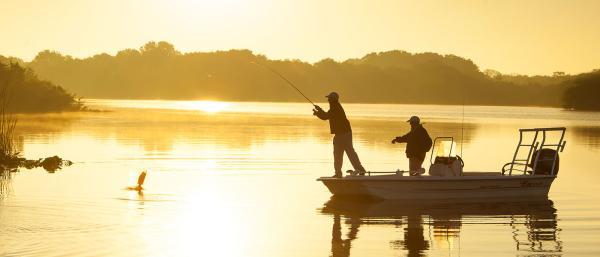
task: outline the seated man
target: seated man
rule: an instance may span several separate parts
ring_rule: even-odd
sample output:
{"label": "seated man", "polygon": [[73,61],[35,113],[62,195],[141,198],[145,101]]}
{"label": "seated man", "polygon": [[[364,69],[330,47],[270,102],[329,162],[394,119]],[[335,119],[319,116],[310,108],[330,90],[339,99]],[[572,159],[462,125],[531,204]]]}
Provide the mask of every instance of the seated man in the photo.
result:
{"label": "seated man", "polygon": [[420,118],[416,116],[412,116],[407,122],[409,122],[411,126],[411,131],[403,136],[396,137],[396,138],[392,140],[392,144],[399,143],[407,143],[406,150],[406,155],[409,160],[409,170],[411,175],[419,175],[424,173],[426,171],[422,168],[422,164],[425,158],[426,153],[430,150],[432,145],[432,141],[428,133],[425,129],[420,122]]}

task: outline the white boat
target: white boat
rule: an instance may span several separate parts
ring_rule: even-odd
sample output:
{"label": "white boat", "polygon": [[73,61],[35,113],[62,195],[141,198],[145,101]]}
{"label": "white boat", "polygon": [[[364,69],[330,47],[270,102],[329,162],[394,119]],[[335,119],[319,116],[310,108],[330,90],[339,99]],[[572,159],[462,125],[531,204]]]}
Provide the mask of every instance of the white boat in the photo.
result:
{"label": "white boat", "polygon": [[[428,176],[404,176],[404,172],[400,171],[384,172],[368,172],[363,175],[350,175],[341,178],[329,177],[323,177],[316,179],[325,185],[333,195],[340,197],[350,196],[348,197],[364,196],[382,199],[447,199],[513,197],[547,197],[550,188],[558,173],[559,161],[558,153],[563,151],[565,146],[564,136],[566,128],[543,128],[519,129],[520,138],[512,162],[508,163],[502,168],[502,172],[462,172],[462,165],[458,165],[461,157],[436,157],[433,162],[433,148],[430,160],[431,164]],[[549,133],[557,133],[558,143],[548,143]],[[528,144],[523,142],[531,140]]]}

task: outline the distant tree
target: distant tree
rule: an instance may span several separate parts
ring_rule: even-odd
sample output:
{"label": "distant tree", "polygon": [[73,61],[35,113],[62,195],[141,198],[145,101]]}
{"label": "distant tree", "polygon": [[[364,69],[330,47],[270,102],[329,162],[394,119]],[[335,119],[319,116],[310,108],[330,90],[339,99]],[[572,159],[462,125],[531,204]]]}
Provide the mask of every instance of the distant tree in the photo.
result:
{"label": "distant tree", "polygon": [[565,92],[563,99],[565,108],[580,110],[600,110],[600,103],[599,99],[600,93],[600,71],[596,71],[588,73],[580,74],[573,79],[563,83],[569,88]]}
{"label": "distant tree", "polygon": [[559,77],[567,75],[565,74],[567,73],[560,71],[555,71],[554,73],[553,71],[553,76],[555,77]]}
{"label": "distant tree", "polygon": [[14,57],[7,57],[0,55],[0,63],[5,64],[7,64],[16,63],[20,65],[24,65],[25,63],[24,61],[18,58]]}
{"label": "distant tree", "polygon": [[64,56],[57,52],[55,51],[45,50],[38,53],[32,62],[45,63],[58,63],[73,59],[69,56]]}
{"label": "distant tree", "polygon": [[142,55],[154,55],[169,56],[173,56],[180,55],[180,52],[177,51],[173,45],[167,42],[163,41],[157,42],[152,41],[147,43],[139,49]]}
{"label": "distant tree", "polygon": [[491,78],[496,79],[500,78],[503,75],[500,72],[492,69],[487,69],[482,72],[487,76]]}

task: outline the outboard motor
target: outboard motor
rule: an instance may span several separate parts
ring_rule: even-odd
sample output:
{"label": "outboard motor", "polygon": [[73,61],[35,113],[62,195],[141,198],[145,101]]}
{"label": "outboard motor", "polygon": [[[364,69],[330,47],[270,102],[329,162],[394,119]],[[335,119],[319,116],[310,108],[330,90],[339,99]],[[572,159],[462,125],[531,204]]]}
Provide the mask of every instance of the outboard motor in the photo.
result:
{"label": "outboard motor", "polygon": [[[554,158],[556,155],[556,162],[554,166],[554,170],[553,174],[556,176],[559,170],[559,156],[556,150],[552,149],[545,148],[538,150],[534,151],[531,157],[531,160],[528,166],[533,169],[537,161],[535,175],[548,175],[552,174],[551,170],[553,165]],[[539,152],[539,157],[538,155]]]}

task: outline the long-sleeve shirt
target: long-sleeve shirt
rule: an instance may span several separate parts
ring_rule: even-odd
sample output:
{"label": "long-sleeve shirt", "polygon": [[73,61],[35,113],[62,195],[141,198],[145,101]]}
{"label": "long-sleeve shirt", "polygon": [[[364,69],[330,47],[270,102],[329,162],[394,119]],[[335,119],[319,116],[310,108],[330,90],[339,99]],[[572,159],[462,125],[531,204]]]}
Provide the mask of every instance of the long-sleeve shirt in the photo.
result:
{"label": "long-sleeve shirt", "polygon": [[407,144],[406,149],[406,153],[407,157],[419,156],[423,156],[427,152],[426,147],[427,143],[426,141],[429,137],[428,133],[422,125],[417,125],[416,127],[412,128],[410,132],[402,136],[396,137],[396,141],[401,143],[406,142]]}
{"label": "long-sleeve shirt", "polygon": [[319,118],[323,120],[329,120],[331,134],[342,134],[347,133],[352,131],[349,121],[346,116],[344,110],[339,102],[335,103],[330,103],[330,108],[327,112],[323,111],[318,111],[315,115]]}

